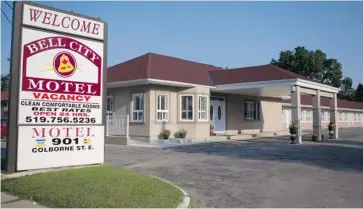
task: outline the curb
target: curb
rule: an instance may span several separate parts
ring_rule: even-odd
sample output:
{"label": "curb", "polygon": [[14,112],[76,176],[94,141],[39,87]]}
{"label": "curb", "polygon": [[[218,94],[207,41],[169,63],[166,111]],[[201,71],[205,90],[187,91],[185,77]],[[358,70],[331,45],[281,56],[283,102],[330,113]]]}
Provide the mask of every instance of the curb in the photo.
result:
{"label": "curb", "polygon": [[176,207],[178,208],[188,208],[188,207],[190,203],[190,197],[185,190],[184,190],[178,186],[171,182],[165,179],[151,175],[148,175],[154,178],[158,179],[173,186],[179,190],[183,193],[183,199],[181,203],[180,202],[178,206]]}

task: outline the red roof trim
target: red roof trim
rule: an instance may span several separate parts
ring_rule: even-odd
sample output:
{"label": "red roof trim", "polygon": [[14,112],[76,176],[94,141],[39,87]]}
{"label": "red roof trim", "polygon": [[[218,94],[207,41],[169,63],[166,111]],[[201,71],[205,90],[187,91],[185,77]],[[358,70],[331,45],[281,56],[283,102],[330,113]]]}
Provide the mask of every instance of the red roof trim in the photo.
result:
{"label": "red roof trim", "polygon": [[[338,98],[337,103],[338,108],[351,109],[356,109],[363,110],[363,103],[359,102],[344,100],[339,99]],[[304,105],[312,106],[312,96],[310,95],[301,95],[301,104]],[[321,97],[321,106],[329,107],[329,98],[325,97]],[[280,101],[283,103],[291,103],[291,100],[289,99],[285,99]]]}
{"label": "red roof trim", "polygon": [[9,93],[6,89],[5,91],[1,91],[1,100],[8,100],[9,94]]}

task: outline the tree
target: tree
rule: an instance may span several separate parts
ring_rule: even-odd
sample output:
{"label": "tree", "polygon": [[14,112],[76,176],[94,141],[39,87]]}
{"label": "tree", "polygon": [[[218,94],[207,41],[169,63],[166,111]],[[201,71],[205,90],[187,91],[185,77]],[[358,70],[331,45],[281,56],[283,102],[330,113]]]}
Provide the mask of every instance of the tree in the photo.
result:
{"label": "tree", "polygon": [[295,73],[305,76],[317,82],[319,82],[339,88],[341,86],[342,72],[342,66],[337,59],[327,58],[327,56],[322,50],[308,51],[305,47],[299,46],[292,51],[290,50],[282,51],[280,52],[278,60],[272,59],[271,64],[275,65],[288,70]]}
{"label": "tree", "polygon": [[353,82],[351,78],[349,77],[345,77],[341,82],[341,90],[338,94],[338,96],[341,100],[342,99],[353,101],[355,98],[354,93],[355,95],[355,91],[352,86],[353,84]]}
{"label": "tree", "polygon": [[355,101],[362,102],[363,102],[363,84],[359,83],[356,89],[355,94]]}
{"label": "tree", "polygon": [[8,90],[10,81],[10,74],[5,74],[7,75],[1,75],[1,91],[6,90]]}

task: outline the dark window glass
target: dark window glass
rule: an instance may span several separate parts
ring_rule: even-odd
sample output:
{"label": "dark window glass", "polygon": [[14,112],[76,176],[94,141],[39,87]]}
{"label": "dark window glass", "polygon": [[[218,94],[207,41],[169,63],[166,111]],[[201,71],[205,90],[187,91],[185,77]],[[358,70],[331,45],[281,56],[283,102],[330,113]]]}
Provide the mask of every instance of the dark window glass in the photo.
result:
{"label": "dark window glass", "polygon": [[210,109],[210,120],[213,120],[213,106],[211,104]]}
{"label": "dark window glass", "polygon": [[218,120],[221,120],[221,108],[222,107],[218,106]]}

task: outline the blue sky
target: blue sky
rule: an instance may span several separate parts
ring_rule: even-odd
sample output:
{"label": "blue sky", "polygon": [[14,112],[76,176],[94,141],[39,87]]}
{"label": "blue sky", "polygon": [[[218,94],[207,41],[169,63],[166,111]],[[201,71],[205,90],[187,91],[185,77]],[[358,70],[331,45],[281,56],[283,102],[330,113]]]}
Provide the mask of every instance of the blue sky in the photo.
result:
{"label": "blue sky", "polygon": [[[293,49],[298,45],[304,46],[310,50],[321,49],[330,57],[336,58],[343,64],[343,74],[352,78],[355,83],[363,82],[363,2],[39,2],[42,4],[101,18],[109,23],[108,65],[113,65],[141,55],[150,52],[173,56],[189,60],[230,68],[266,64],[270,62],[271,58],[277,58],[281,50]],[[5,59],[9,57],[10,51],[11,29],[10,25],[2,14],[1,21],[1,61],[2,73],[8,72],[9,64]],[[11,18],[11,9],[2,1],[1,6],[5,13]]]}

